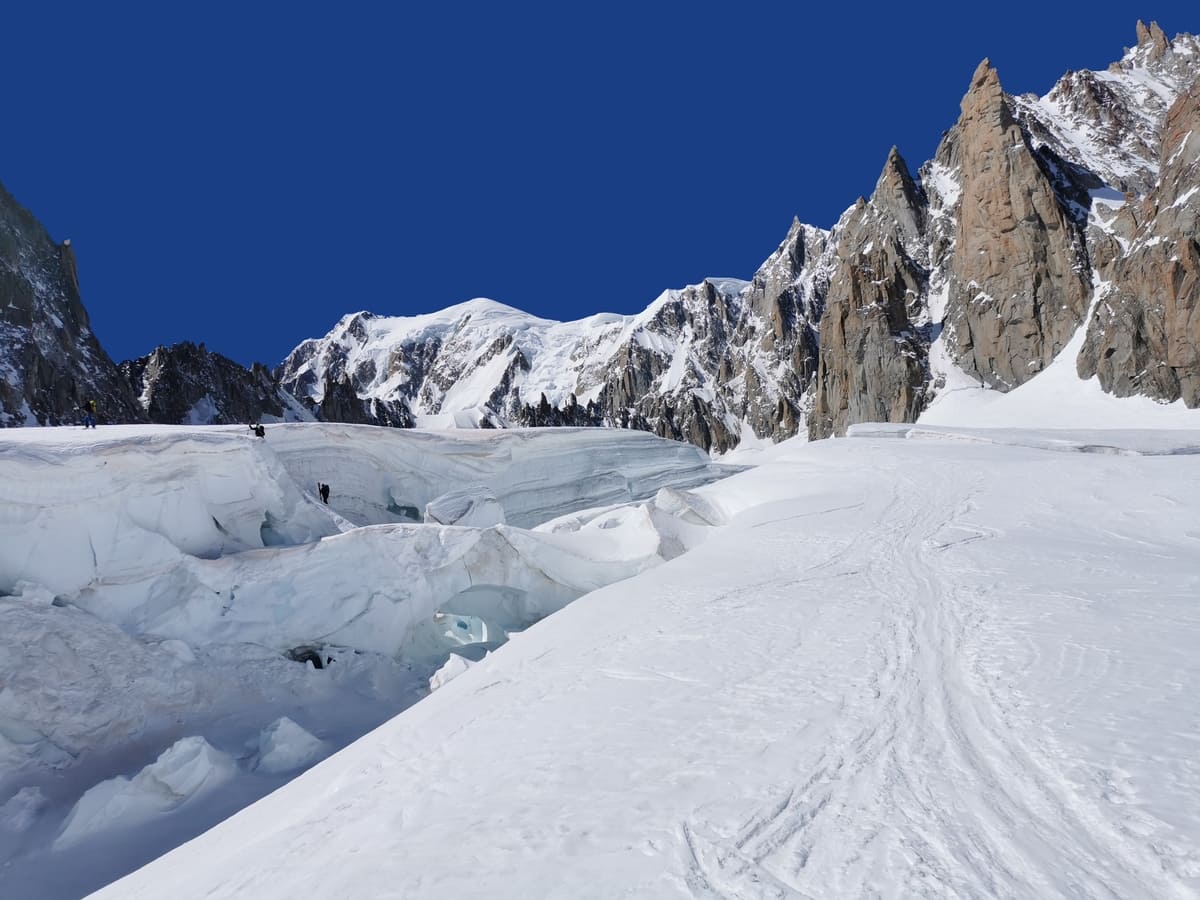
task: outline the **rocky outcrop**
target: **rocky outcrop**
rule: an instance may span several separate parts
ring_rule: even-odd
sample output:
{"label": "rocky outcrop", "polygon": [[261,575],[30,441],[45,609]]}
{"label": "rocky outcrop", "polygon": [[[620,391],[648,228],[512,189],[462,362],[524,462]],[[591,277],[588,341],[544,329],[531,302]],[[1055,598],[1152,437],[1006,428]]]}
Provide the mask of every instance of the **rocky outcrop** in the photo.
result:
{"label": "rocky outcrop", "polygon": [[843,433],[849,424],[868,421],[913,422],[925,402],[927,340],[909,317],[920,311],[928,280],[925,249],[926,199],[897,150],[893,147],[869,203],[861,198],[842,218],[834,232],[838,250],[820,327],[821,345],[812,412],[808,423],[811,440]]}
{"label": "rocky outcrop", "polygon": [[0,186],[0,426],[69,424],[80,421],[86,401],[96,400],[99,422],[141,421],[145,418],[130,389],[96,338],[81,300],[76,258],[68,240],[56,245],[42,226]]}
{"label": "rocky outcrop", "polygon": [[402,428],[414,428],[415,422],[406,404],[400,400],[386,400],[378,398],[363,398],[358,395],[350,379],[344,376],[339,382],[327,378],[322,391],[322,398],[316,409],[316,416],[320,421],[378,425]]}
{"label": "rocky outcrop", "polygon": [[947,341],[959,366],[991,387],[1007,390],[1020,385],[1041,371],[1059,352],[1083,320],[1090,293],[1088,258],[1079,223],[1063,208],[1051,178],[1013,114],[995,69],[985,59],[976,71],[961,105],[961,116],[951,137],[961,175],[961,198],[957,208],[954,251],[948,262]]}
{"label": "rocky outcrop", "polygon": [[618,426],[641,428],[667,438],[686,441],[720,452],[736,446],[742,385],[736,382],[735,367],[729,358],[733,351],[732,334],[743,314],[741,291],[745,283],[722,283],[710,280],[661,297],[605,364],[599,399],[606,421]]}
{"label": "rocky outcrop", "polygon": [[247,369],[233,361],[200,345],[184,342],[168,348],[160,346],[147,356],[120,363],[120,370],[129,381],[150,421],[161,424],[221,424],[254,423],[263,420],[293,420],[311,418],[295,400],[279,389],[266,367],[258,363]]}
{"label": "rocky outcrop", "polygon": [[[828,233],[794,220],[790,230],[778,249],[761,265],[743,295],[747,314],[734,332],[734,345],[748,347],[748,364],[743,367],[745,386],[742,416],[755,435],[779,440],[795,435],[805,414],[805,396],[817,372],[820,342],[818,326],[828,290],[833,257]],[[756,364],[755,360],[774,365],[773,370]]]}
{"label": "rocky outcrop", "polygon": [[[1098,376],[1103,389],[1119,396],[1142,394],[1166,401],[1182,399],[1188,407],[1200,407],[1200,78],[1170,108],[1163,127],[1159,158],[1160,176],[1155,188],[1140,201],[1127,203],[1112,226],[1114,241],[1127,243],[1125,254],[1110,253],[1111,259],[1100,271],[1104,292],[1098,300],[1078,362],[1080,377]],[[1152,33],[1145,38],[1155,52],[1164,52]]]}
{"label": "rocky outcrop", "polygon": [[604,409],[602,405],[590,400],[585,404],[580,404],[574,394],[569,395],[566,402],[559,408],[550,403],[545,393],[542,393],[537,404],[524,404],[517,412],[515,424],[522,427],[597,427],[605,424]]}

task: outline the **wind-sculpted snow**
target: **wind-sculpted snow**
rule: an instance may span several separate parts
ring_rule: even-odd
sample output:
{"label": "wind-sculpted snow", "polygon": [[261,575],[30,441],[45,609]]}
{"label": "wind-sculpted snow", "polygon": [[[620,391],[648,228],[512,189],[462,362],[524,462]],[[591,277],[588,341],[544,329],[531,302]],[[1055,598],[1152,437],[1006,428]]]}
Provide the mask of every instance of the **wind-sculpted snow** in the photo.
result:
{"label": "wind-sculpted snow", "polygon": [[[703,503],[654,503],[724,524],[708,528],[703,548],[583,598],[440,686],[428,699],[234,818],[98,894],[97,898],[291,896],[520,897],[1194,897],[1200,886],[1200,772],[1194,764],[1200,701],[1200,585],[1199,472],[1186,451],[1200,440],[1195,431],[1160,436],[985,434],[980,439],[920,428],[908,441],[870,436],[775,448],[761,467],[699,491]],[[604,527],[628,514],[612,509],[560,519],[545,529],[560,536]],[[1155,456],[1046,451],[1060,444],[1157,451]]]}
{"label": "wind-sculpted snow", "polygon": [[586,428],[428,432],[341,425],[312,425],[272,430],[269,443],[290,474],[302,485],[331,484],[330,507],[356,525],[392,523],[419,519],[426,505],[446,494],[482,484],[495,495],[508,524],[526,528],[577,509],[647,498],[663,487],[692,488],[728,473],[711,466],[705,453],[694,446],[663,440],[642,432]]}
{"label": "wind-sculpted snow", "polygon": [[20,580],[42,584],[56,593],[76,592],[94,583],[135,584],[171,568],[187,557],[213,557],[271,544],[294,544],[337,533],[337,525],[297,487],[277,458],[247,435],[204,429],[156,429],[134,426],[106,428],[103,437],[91,437],[74,429],[18,430],[6,432],[0,449],[0,592],[7,592]]}
{"label": "wind-sculpted snow", "polygon": [[[662,564],[704,540],[720,516],[683,489],[720,476],[700,450],[639,433],[598,430],[429,434],[364,427],[315,425],[272,426],[263,440],[241,429],[131,427],[11,431],[0,444],[0,707],[0,808],[9,811],[0,841],[5,880],[20,896],[75,897],[129,871],[204,829],[384,720],[530,626],[586,593]],[[536,522],[554,516],[548,527],[535,531],[493,522]],[[332,485],[328,506],[317,497],[318,480]],[[438,516],[474,526],[437,524]]]}
{"label": "wind-sculpted snow", "polygon": [[91,834],[153,820],[198,795],[212,790],[235,776],[237,769],[234,759],[216,750],[201,737],[189,737],[181,740],[168,749],[152,764],[141,770],[133,779],[117,778],[102,782],[85,793],[73,808],[55,845],[58,849],[76,843]]}
{"label": "wind-sculpted snow", "polygon": [[324,644],[395,655],[418,663],[444,659],[449,647],[436,636],[432,618],[437,611],[478,616],[504,630],[523,628],[559,609],[582,594],[660,563],[658,534],[646,513],[619,530],[570,535],[539,534],[503,526],[485,529],[430,525],[370,526],[312,544],[247,552],[214,560],[188,558],[156,578],[130,585],[94,585],[73,599],[82,608],[133,633],[176,638],[203,645],[247,642],[281,650],[301,645]]}
{"label": "wind-sculpted snow", "polygon": [[[663,486],[690,488],[721,475],[700,450],[640,433],[577,429],[432,434],[352,425],[274,426],[265,440],[238,429],[113,427],[96,437],[76,430],[6,431],[0,454],[0,592],[26,580],[65,594],[90,588],[119,592],[172,572],[184,562],[270,546],[289,546],[311,542],[357,525],[418,520],[426,504],[466,484],[479,484],[494,494],[508,523],[526,527],[576,509],[648,497]],[[315,498],[318,479],[333,485],[328,508]]]}

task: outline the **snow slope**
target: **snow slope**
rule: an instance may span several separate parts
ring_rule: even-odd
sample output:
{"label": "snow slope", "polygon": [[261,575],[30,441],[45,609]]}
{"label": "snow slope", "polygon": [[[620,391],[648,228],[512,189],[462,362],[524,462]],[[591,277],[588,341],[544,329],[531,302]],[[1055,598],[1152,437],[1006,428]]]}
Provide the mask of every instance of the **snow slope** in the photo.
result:
{"label": "snow slope", "polygon": [[[930,348],[931,368],[945,379],[945,386],[918,418],[920,424],[992,428],[1109,429],[1134,428],[1163,429],[1194,429],[1200,426],[1200,411],[1187,408],[1181,399],[1168,405],[1143,396],[1120,398],[1103,391],[1097,376],[1082,381],[1077,374],[1076,363],[1091,317],[1090,313],[1070,341],[1048,366],[1034,378],[1008,392],[992,390],[966,374],[954,364],[946,350],[944,337],[940,335]],[[1104,298],[1104,291],[1098,290],[1093,304]]]}
{"label": "snow slope", "polygon": [[[101,898],[355,896],[386,897],[1194,897],[1200,889],[1200,656],[1200,526],[1200,473],[1193,461],[1200,432],[1149,435],[955,430],[905,427],[810,444],[783,444],[758,468],[660,505],[708,536],[702,548],[589,594],[461,672],[425,700],[230,820],[96,895]],[[630,514],[614,509],[560,520],[546,530],[568,534]]]}

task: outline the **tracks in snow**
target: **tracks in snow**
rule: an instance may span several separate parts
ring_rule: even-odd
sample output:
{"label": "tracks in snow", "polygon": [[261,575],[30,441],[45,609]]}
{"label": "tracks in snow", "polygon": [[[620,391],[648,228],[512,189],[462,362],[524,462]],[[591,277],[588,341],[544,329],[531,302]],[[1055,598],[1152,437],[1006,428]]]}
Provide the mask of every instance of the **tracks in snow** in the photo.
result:
{"label": "tracks in snow", "polygon": [[[761,765],[771,768],[772,786],[749,813],[729,820],[703,807],[679,829],[687,890],[703,898],[916,897],[1190,897],[1185,886],[1166,876],[1152,846],[1113,818],[1112,810],[1079,793],[1065,778],[1065,760],[1044,731],[1014,717],[1006,688],[987,672],[973,649],[988,638],[988,626],[1003,596],[973,588],[955,548],[998,536],[969,522],[979,484],[944,478],[931,488],[903,478],[890,484],[892,494],[869,530],[857,534],[842,552],[800,574],[812,577],[834,565],[855,567],[829,586],[829,594],[862,599],[870,613],[861,624],[869,630],[865,691],[846,688],[825,733],[811,732],[793,746],[775,747]],[[805,576],[796,590],[815,590]]]}

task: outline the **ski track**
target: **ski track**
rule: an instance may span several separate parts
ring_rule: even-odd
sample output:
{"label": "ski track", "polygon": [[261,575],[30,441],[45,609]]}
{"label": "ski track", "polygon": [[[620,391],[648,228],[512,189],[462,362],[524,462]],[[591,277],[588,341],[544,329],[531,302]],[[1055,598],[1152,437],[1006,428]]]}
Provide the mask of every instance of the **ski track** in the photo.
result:
{"label": "ski track", "polygon": [[[871,528],[824,561],[805,569],[801,581],[863,575],[878,621],[867,652],[869,690],[844,692],[831,733],[770,751],[794,756],[789,783],[777,784],[749,814],[733,820],[712,817],[704,807],[679,826],[686,888],[696,898],[927,897],[1194,897],[1192,892],[1167,874],[1163,848],[1148,840],[1158,825],[1145,814],[1125,815],[1120,809],[1120,786],[1109,780],[1107,799],[1119,807],[1117,817],[1074,790],[1063,770],[1068,761],[1050,736],[1033,740],[1037,730],[1012,728],[1013,698],[989,678],[974,649],[988,630],[991,604],[1004,601],[968,584],[955,565],[953,549],[994,537],[996,532],[969,525],[977,484],[937,483],[933,496],[902,474]],[[1078,686],[1071,698],[1081,697],[1110,663],[1111,653],[1100,654],[1102,669],[1089,674],[1086,648],[1065,642],[1061,664]],[[870,559],[866,572],[828,573],[846,558]],[[882,871],[905,872],[903,879],[886,887],[872,879]]]}

